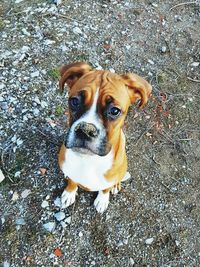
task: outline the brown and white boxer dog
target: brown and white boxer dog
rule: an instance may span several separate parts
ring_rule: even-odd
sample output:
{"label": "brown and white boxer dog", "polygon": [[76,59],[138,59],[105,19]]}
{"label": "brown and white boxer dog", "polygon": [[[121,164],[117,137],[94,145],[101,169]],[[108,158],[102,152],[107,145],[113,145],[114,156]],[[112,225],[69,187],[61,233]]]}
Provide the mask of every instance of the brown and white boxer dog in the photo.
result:
{"label": "brown and white boxer dog", "polygon": [[120,188],[121,181],[127,179],[129,175],[127,172],[127,158],[125,148],[125,137],[122,129],[126,115],[130,105],[139,100],[141,109],[146,104],[152,89],[151,85],[141,77],[135,74],[120,75],[104,70],[96,70],[84,62],[74,63],[75,64],[66,65],[61,68],[61,78],[59,84],[62,91],[66,82],[69,88],[69,112],[70,116],[69,121],[70,127],[66,135],[64,144],[62,146],[59,153],[59,165],[64,174],[68,179],[68,184],[61,196],[61,203],[63,208],[67,207],[74,203],[78,186],[89,191],[98,191],[98,194],[94,202],[94,206],[98,212],[102,213],[108,208],[110,191],[117,193]]}

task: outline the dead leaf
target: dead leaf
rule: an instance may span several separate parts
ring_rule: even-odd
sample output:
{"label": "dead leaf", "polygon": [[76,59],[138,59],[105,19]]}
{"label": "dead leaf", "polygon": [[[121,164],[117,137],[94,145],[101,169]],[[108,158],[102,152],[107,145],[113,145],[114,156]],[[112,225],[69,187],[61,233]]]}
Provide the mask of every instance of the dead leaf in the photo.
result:
{"label": "dead leaf", "polygon": [[51,119],[47,118],[49,119],[46,119],[46,120],[50,125],[53,129],[55,127],[57,123]]}
{"label": "dead leaf", "polygon": [[104,252],[104,253],[107,257],[110,253],[110,252],[109,248],[106,248]]}
{"label": "dead leaf", "polygon": [[12,113],[13,112],[13,108],[11,107],[9,107],[8,110],[9,113]]}
{"label": "dead leaf", "polygon": [[167,95],[163,92],[161,92],[160,95],[163,102],[166,102],[167,99]]}
{"label": "dead leaf", "polygon": [[36,58],[32,60],[33,65],[34,64],[38,64],[39,63],[39,59],[37,58]]}
{"label": "dead leaf", "polygon": [[61,252],[60,248],[56,248],[54,251],[54,255],[58,257],[62,256],[62,250]]}
{"label": "dead leaf", "polygon": [[65,115],[68,117],[70,115],[69,112],[70,111],[65,111],[64,114]]}
{"label": "dead leaf", "polygon": [[108,44],[104,44],[103,47],[104,49],[108,50],[112,47]]}
{"label": "dead leaf", "polygon": [[18,195],[17,191],[15,191],[12,196],[11,200],[15,202],[19,197],[19,193]]}
{"label": "dead leaf", "polygon": [[41,168],[39,169],[42,175],[44,175],[47,171],[47,169],[45,168]]}
{"label": "dead leaf", "polygon": [[170,111],[168,110],[166,111],[165,111],[163,115],[168,118],[169,116],[170,118]]}
{"label": "dead leaf", "polygon": [[25,255],[23,259],[25,260],[23,261],[30,262],[31,260],[31,256],[27,255],[26,256]]}

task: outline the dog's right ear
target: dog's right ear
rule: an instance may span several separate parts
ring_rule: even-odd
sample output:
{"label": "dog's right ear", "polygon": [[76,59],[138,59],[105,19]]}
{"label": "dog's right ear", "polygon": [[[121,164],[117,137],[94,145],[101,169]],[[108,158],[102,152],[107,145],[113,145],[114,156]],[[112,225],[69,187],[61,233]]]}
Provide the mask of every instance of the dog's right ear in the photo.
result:
{"label": "dog's right ear", "polygon": [[61,78],[59,82],[59,86],[62,93],[64,88],[65,83],[71,88],[79,78],[88,72],[92,70],[92,67],[87,64],[88,63],[82,62],[79,62],[71,64],[62,66],[60,69]]}

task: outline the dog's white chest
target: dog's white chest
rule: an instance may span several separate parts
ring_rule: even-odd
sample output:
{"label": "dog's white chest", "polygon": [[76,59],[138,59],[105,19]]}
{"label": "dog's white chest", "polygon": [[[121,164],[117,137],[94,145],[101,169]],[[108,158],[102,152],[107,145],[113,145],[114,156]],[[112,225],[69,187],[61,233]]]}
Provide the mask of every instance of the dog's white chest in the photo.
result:
{"label": "dog's white chest", "polygon": [[108,170],[112,167],[113,161],[113,155],[112,151],[105,156],[91,155],[87,155],[74,152],[70,149],[66,149],[65,156],[65,160],[62,165],[62,170],[65,176],[66,176],[72,180],[76,183],[81,185],[87,188],[92,191],[97,191],[106,189],[114,185],[114,181],[109,183],[104,176]]}

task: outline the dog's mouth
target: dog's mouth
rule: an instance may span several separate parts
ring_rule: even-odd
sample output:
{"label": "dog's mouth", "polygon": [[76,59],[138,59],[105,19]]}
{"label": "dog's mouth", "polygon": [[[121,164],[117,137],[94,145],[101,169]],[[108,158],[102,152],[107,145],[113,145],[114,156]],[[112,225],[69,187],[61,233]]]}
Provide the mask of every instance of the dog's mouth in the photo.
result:
{"label": "dog's mouth", "polygon": [[105,156],[109,153],[111,149],[111,145],[104,141],[100,142],[100,143],[98,146],[93,143],[89,141],[84,140],[76,139],[71,142],[69,142],[68,138],[66,138],[65,143],[65,147],[69,149],[72,149],[72,151],[82,154],[90,155],[94,155]]}
{"label": "dog's mouth", "polygon": [[83,146],[75,145],[68,145],[66,141],[65,144],[66,148],[71,149],[72,149],[72,151],[82,154],[91,155],[105,156],[110,152],[111,148],[111,146],[102,147],[98,148],[87,145]]}
{"label": "dog's mouth", "polygon": [[93,151],[87,148],[83,147],[74,147],[70,148],[73,149],[71,150],[80,154],[87,155],[85,154],[90,155],[96,155]]}

